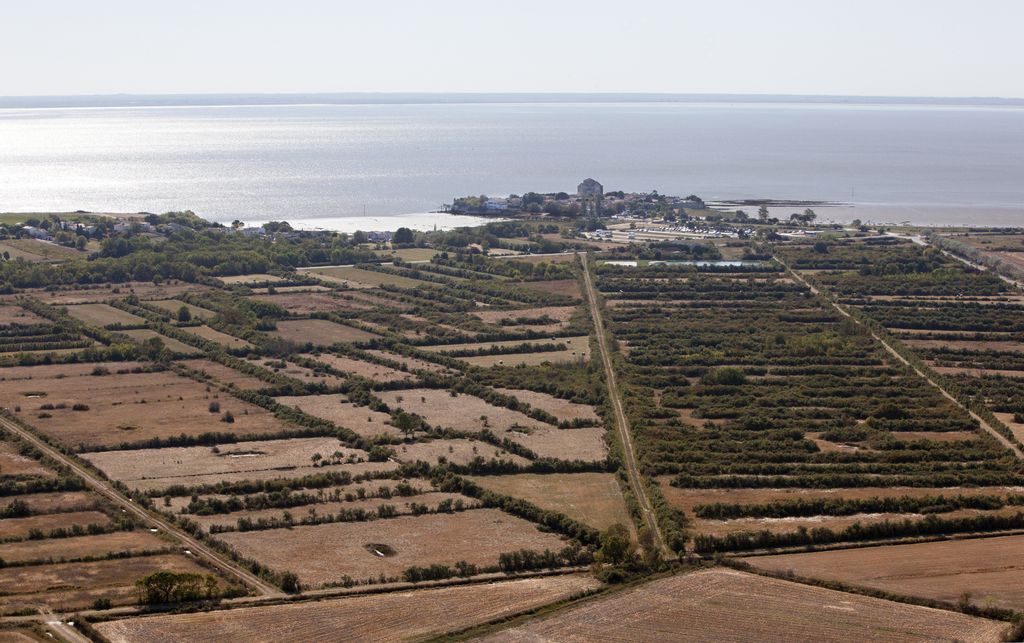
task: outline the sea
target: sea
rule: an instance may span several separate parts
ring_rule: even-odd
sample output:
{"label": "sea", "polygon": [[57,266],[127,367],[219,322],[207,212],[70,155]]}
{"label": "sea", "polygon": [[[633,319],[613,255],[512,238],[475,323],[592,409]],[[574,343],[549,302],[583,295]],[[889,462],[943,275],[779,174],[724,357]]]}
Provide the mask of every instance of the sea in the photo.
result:
{"label": "sea", "polygon": [[[523,97],[317,96],[259,97],[94,97],[51,99],[0,99],[0,212],[159,212],[188,209],[217,222],[285,220],[305,228],[388,230],[404,224],[418,229],[449,228],[479,221],[436,212],[458,196],[573,191],[583,178],[594,177],[608,190],[649,191],[684,196],[693,193],[709,201],[768,199],[831,202],[814,208],[821,220],[980,226],[1024,225],[1024,104],[1013,102],[730,97],[600,96]],[[783,217],[804,207],[775,207],[772,213]]]}

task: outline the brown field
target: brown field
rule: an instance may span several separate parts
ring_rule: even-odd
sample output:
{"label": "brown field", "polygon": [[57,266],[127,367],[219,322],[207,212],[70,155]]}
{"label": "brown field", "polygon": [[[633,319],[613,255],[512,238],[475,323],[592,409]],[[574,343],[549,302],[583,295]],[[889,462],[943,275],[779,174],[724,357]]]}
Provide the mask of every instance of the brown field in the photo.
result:
{"label": "brown field", "polygon": [[27,589],[25,593],[11,593],[0,595],[0,608],[7,610],[44,605],[63,610],[88,608],[97,597],[108,597],[115,605],[134,604],[137,598],[135,581],[155,571],[187,572],[205,574],[211,573],[184,555],[162,554],[122,559],[80,563],[68,563],[5,568],[0,570],[0,587]]}
{"label": "brown field", "polygon": [[255,511],[242,511],[224,514],[188,516],[191,520],[198,523],[207,533],[212,525],[235,527],[239,518],[247,517],[253,520],[266,519],[284,519],[285,513],[289,514],[297,521],[306,516],[308,511],[315,510],[318,515],[323,516],[345,510],[363,509],[369,512],[375,511],[382,505],[392,505],[400,516],[413,514],[411,504],[415,502],[435,510],[440,502],[449,499],[453,500],[461,499],[467,508],[479,507],[479,502],[471,498],[454,493],[430,492],[410,497],[370,498],[362,500],[314,503],[288,509],[275,508]]}
{"label": "brown field", "polygon": [[550,306],[544,307],[510,310],[491,310],[473,311],[472,314],[488,324],[496,324],[505,319],[532,318],[546,316],[561,322],[568,322],[578,307],[572,306]]}
{"label": "brown field", "polygon": [[539,457],[569,460],[596,461],[605,459],[608,450],[604,440],[605,429],[601,427],[589,427],[569,429],[560,429],[546,425],[540,425],[527,430],[509,429],[505,431],[496,431],[499,437],[505,437],[531,450]]}
{"label": "brown field", "polygon": [[519,412],[501,407],[494,406],[477,397],[467,394],[460,394],[453,397],[448,390],[420,388],[394,391],[380,391],[375,394],[392,408],[401,408],[408,412],[417,414],[433,425],[451,428],[464,431],[479,431],[485,428],[482,416],[487,416],[487,426],[499,431],[517,425],[523,427],[539,427],[541,423]]}
{"label": "brown field", "polygon": [[341,342],[352,343],[365,342],[376,338],[379,336],[363,330],[321,319],[309,319],[307,320],[290,320],[277,322],[277,330],[271,333],[283,339],[299,344],[313,343],[315,345],[328,346]]}
{"label": "brown field", "polygon": [[550,294],[567,296],[575,298],[581,298],[581,293],[579,283],[574,279],[562,279],[564,280],[541,281],[521,282],[520,285],[525,288]]}
{"label": "brown field", "polygon": [[[559,344],[565,345],[568,350],[589,350],[589,338],[585,336],[575,336],[573,337],[564,337],[521,340],[514,340],[433,345],[419,346],[419,350],[438,353],[447,353],[511,347],[516,347],[525,343],[536,345],[552,345],[552,351],[559,350],[553,347]],[[518,355],[506,355],[505,357],[518,357]]]}
{"label": "brown field", "polygon": [[498,388],[494,390],[507,395],[514,396],[519,400],[528,404],[532,407],[543,410],[553,415],[560,420],[584,419],[589,420],[600,420],[593,406],[583,404],[579,404],[544,393],[520,389],[508,389]]}
{"label": "brown field", "polygon": [[110,477],[119,481],[155,480],[196,476],[254,472],[304,466],[312,463],[311,457],[317,453],[326,458],[337,452],[342,452],[346,457],[351,454],[365,461],[367,454],[360,450],[343,447],[337,438],[318,437],[245,442],[219,445],[217,453],[211,447],[174,447],[88,453],[83,456]]}
{"label": "brown field", "polygon": [[459,359],[468,364],[485,368],[495,366],[513,367],[522,366],[533,366],[545,363],[575,363],[587,359],[586,354],[568,350],[562,351],[542,352],[464,357]]}
{"label": "brown field", "polygon": [[465,465],[478,456],[482,457],[486,460],[496,459],[510,461],[523,466],[530,464],[528,460],[485,442],[467,439],[442,439],[426,442],[396,445],[396,459],[402,462],[414,462],[419,460],[433,464],[437,463],[441,458],[448,462]]}
{"label": "brown field", "polygon": [[202,353],[202,350],[170,337],[161,334],[155,331],[148,329],[136,329],[134,330],[128,330],[116,331],[121,334],[125,335],[140,343],[153,338],[158,338],[169,351],[185,355],[196,355]]}
{"label": "brown field", "polygon": [[130,361],[128,362],[113,362],[101,364],[88,363],[23,366],[13,366],[0,369],[0,381],[10,381],[32,379],[55,379],[69,377],[89,375],[97,365],[106,367],[113,373],[122,370],[126,372],[132,369],[147,366],[141,362]]}
{"label": "brown field", "polygon": [[26,325],[40,323],[47,323],[47,320],[19,306],[13,305],[0,305],[0,326],[14,324]]}
{"label": "brown field", "polygon": [[0,441],[0,476],[34,476],[53,477],[55,473],[34,459],[21,455],[16,445],[10,442]]}
{"label": "brown field", "polygon": [[970,592],[972,603],[983,606],[991,605],[1016,610],[1024,608],[1024,585],[1021,581],[1021,570],[1024,566],[1024,536],[954,540],[749,558],[743,560],[759,568],[779,572],[792,571],[799,576],[834,580],[893,593],[956,603],[964,592]]}
{"label": "brown field", "polygon": [[100,508],[101,502],[101,497],[86,491],[60,491],[56,492],[31,493],[0,498],[0,507],[17,498],[29,506],[33,513],[49,513],[92,510]]}
{"label": "brown field", "polygon": [[229,349],[247,349],[252,348],[252,344],[243,340],[204,325],[196,327],[182,327],[181,330],[218,344]]}
{"label": "brown field", "polygon": [[[206,392],[206,386],[168,371],[118,375],[19,380],[0,387],[0,405],[11,408],[21,404],[22,412],[18,415],[43,432],[70,446],[114,446],[159,437],[177,436],[183,433],[226,432],[241,436],[254,436],[280,432],[287,426],[264,409],[231,397],[222,396],[217,400],[221,407],[221,413],[211,413],[208,407],[214,396]],[[37,418],[38,409],[43,403],[66,404],[66,408],[47,411],[53,417]],[[228,410],[234,415],[235,423],[220,422],[221,414]],[[89,404],[88,411],[73,411],[72,405],[79,402]],[[33,399],[26,395],[40,391],[49,393],[46,397]],[[120,365],[109,362],[106,366],[113,373]]]}
{"label": "brown field", "polygon": [[110,533],[66,538],[22,541],[0,545],[0,556],[6,563],[40,561],[58,562],[66,560],[100,556],[113,552],[129,552],[134,554],[161,551],[175,546],[144,529],[136,531],[119,531]]}
{"label": "brown field", "polygon": [[[382,479],[327,487],[310,492],[320,496],[322,491],[324,497],[329,497],[335,493],[344,495],[348,493],[357,494],[360,488],[367,492],[372,492],[384,487],[394,491],[399,481]],[[158,499],[156,506],[160,511],[169,512],[174,514],[185,513],[188,506],[191,502],[191,495],[171,497],[170,504],[166,504],[166,499]],[[422,492],[428,492],[434,489],[428,481],[415,478],[401,481]],[[198,498],[226,500],[230,498],[232,494],[199,494]]]}
{"label": "brown field", "polygon": [[305,466],[300,466],[243,471],[231,473],[220,473],[174,476],[162,478],[140,479],[133,482],[130,486],[134,489],[147,493],[164,492],[172,486],[182,485],[189,488],[222,483],[249,481],[287,480],[325,473],[346,472],[353,476],[366,473],[395,470],[397,465],[390,463],[363,462],[355,464],[339,464],[315,466],[311,463]]}
{"label": "brown field", "polygon": [[[565,545],[559,537],[539,531],[534,524],[495,509],[476,509],[452,514],[430,514],[416,517],[406,516],[375,521],[339,523],[251,532],[221,534],[216,537],[233,546],[242,556],[255,558],[275,570],[296,572],[303,583],[317,585],[339,581],[345,574],[354,579],[376,578],[383,574],[389,577],[400,577],[404,570],[413,565],[453,564],[460,560],[480,565],[496,565],[499,553],[523,549],[559,551]],[[366,544],[385,544],[396,550],[393,556],[381,557],[368,550]]]}
{"label": "brown field", "polygon": [[255,363],[272,372],[298,380],[305,384],[316,383],[322,383],[329,387],[337,387],[341,386],[345,383],[345,379],[332,375],[318,373],[310,369],[291,362],[286,362],[284,368],[280,367],[280,361],[271,359],[258,359]]}
{"label": "brown field", "polygon": [[188,309],[192,317],[196,319],[205,320],[216,315],[213,311],[193,305],[177,299],[169,299],[165,300],[155,300],[145,301],[145,303],[158,308],[166,312],[176,319],[177,313],[183,305]]}
{"label": "brown field", "polygon": [[305,315],[315,312],[343,312],[367,310],[372,307],[368,304],[348,299],[329,293],[293,293],[256,295],[250,298],[278,305],[296,315]]}
{"label": "brown field", "polygon": [[1016,439],[1020,440],[1024,439],[1024,424],[1020,423],[1014,421],[1014,413],[997,412],[993,414],[1007,426]]}
{"label": "brown field", "polygon": [[261,273],[252,273],[254,274],[227,276],[217,277],[223,282],[230,285],[239,284],[270,283],[285,281],[282,277]]}
{"label": "brown field", "polygon": [[420,286],[437,286],[427,282],[402,276],[353,267],[319,267],[317,268],[300,268],[299,272],[303,274],[311,274],[315,277],[326,281],[343,284],[352,288],[371,288],[383,285],[392,285],[403,288],[414,288]]}
{"label": "brown field", "polygon": [[286,396],[275,398],[278,403],[299,408],[303,412],[322,418],[349,429],[365,437],[371,438],[383,435],[390,436],[399,436],[399,431],[388,423],[391,419],[389,414],[374,411],[366,407],[358,407],[350,403],[343,394],[327,394],[325,395],[295,396]]}
{"label": "brown field", "polygon": [[303,355],[303,356],[317,361],[343,372],[359,376],[379,382],[390,382],[406,380],[412,381],[417,378],[412,374],[375,363],[344,356],[323,353],[318,355]]}
{"label": "brown field", "polygon": [[94,287],[79,287],[49,291],[42,289],[28,289],[25,293],[48,304],[55,305],[70,305],[106,301],[116,297],[122,297],[133,294],[144,300],[159,299],[172,299],[186,293],[209,291],[209,286],[175,281],[165,281],[158,285],[151,282],[130,282],[113,285],[108,283]]}
{"label": "brown field", "polygon": [[21,626],[9,624],[0,625],[0,640],[4,643],[36,643],[53,640],[50,638],[46,638],[30,625]]}
{"label": "brown field", "polygon": [[111,521],[106,514],[96,511],[80,511],[37,515],[21,518],[7,518],[0,521],[0,539],[26,537],[32,529],[38,529],[46,533],[57,528],[79,525],[85,527],[90,524],[106,525]]}
{"label": "brown field", "polygon": [[603,598],[599,598],[505,630],[483,639],[489,641],[725,641],[807,641],[844,643],[851,641],[909,642],[914,641],[999,641],[1008,624],[930,608],[901,604],[718,568],[664,578]]}
{"label": "brown field", "polygon": [[421,359],[406,356],[396,353],[375,349],[368,349],[368,353],[403,364],[406,369],[413,370],[423,370],[431,372],[438,372],[449,373],[452,371],[448,367]]}
{"label": "brown field", "polygon": [[190,369],[204,373],[223,385],[232,384],[243,390],[254,390],[268,387],[268,383],[253,376],[242,373],[220,363],[204,359],[195,359],[191,360],[183,360],[178,363]]}
{"label": "brown field", "polygon": [[590,576],[580,574],[515,580],[493,583],[420,590],[222,611],[134,618],[102,623],[95,627],[112,643],[158,640],[168,643],[191,643],[199,638],[222,641],[242,641],[274,643],[291,638],[309,641],[400,641],[426,638],[534,609],[598,587],[600,583]]}
{"label": "brown field", "polygon": [[68,314],[77,319],[89,325],[98,326],[106,326],[118,324],[124,326],[140,326],[146,324],[146,319],[103,303],[93,303],[91,304],[81,304],[67,307]]}
{"label": "brown field", "polygon": [[577,474],[524,474],[493,476],[475,476],[470,478],[484,489],[526,500],[544,509],[558,511],[595,528],[603,530],[616,523],[632,527],[632,523],[616,478],[613,474],[599,473],[581,473]]}

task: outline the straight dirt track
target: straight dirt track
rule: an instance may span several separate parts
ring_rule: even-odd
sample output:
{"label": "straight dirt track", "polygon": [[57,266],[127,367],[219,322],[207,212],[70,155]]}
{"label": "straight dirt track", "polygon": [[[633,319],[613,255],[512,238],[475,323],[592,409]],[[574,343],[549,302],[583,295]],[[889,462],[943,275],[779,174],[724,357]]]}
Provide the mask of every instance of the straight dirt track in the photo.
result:
{"label": "straight dirt track", "polygon": [[670,558],[674,557],[674,553],[666,547],[658,526],[654,512],[645,491],[638,467],[629,429],[628,421],[624,412],[607,341],[603,320],[592,280],[590,264],[585,257],[581,257],[583,266],[582,272],[586,294],[598,341],[600,355],[606,375],[610,397],[613,405],[616,426],[621,439],[630,487],[640,506],[644,521],[653,537],[656,545]]}

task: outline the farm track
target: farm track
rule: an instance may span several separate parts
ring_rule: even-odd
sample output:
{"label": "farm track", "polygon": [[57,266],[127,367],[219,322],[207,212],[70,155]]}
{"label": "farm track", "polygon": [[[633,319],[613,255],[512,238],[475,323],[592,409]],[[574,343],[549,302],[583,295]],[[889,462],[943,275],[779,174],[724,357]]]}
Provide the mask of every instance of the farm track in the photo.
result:
{"label": "farm track", "polygon": [[234,577],[268,597],[278,597],[283,594],[280,590],[260,579],[253,574],[239,567],[167,520],[138,505],[115,489],[111,484],[97,476],[74,460],[24,428],[0,415],[0,426],[14,433],[50,457],[64,465],[84,480],[91,489],[113,502],[126,512],[140,519],[146,525],[154,527],[174,536],[195,555],[205,559],[217,568]]}
{"label": "farm track", "polygon": [[[830,305],[842,315],[868,330],[871,336],[883,346],[885,350],[902,364],[909,367],[919,376],[935,388],[945,397],[969,414],[988,433],[1002,445],[1014,454],[1017,459],[1024,460],[1024,453],[980,416],[968,408],[926,373],[908,361],[883,338],[846,310],[844,306],[835,301],[829,301]],[[785,263],[779,257],[774,256],[775,261],[782,265],[793,278],[805,286],[816,296],[822,296],[820,290],[814,286]]]}
{"label": "farm track", "polygon": [[644,487],[637,463],[628,423],[622,404],[605,332],[605,328],[592,279],[590,266],[585,256],[581,255],[582,269],[586,294],[600,350],[600,355],[603,365],[614,412],[616,426],[622,443],[627,474],[634,495],[637,499],[645,522],[657,546],[669,560],[676,555],[665,545],[652,507]]}

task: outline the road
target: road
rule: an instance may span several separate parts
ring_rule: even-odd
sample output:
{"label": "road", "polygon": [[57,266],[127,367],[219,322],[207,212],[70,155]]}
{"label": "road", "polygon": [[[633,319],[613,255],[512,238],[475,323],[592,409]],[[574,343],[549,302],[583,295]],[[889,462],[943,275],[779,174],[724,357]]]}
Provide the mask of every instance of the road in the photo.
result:
{"label": "road", "polygon": [[283,596],[281,590],[267,583],[253,574],[237,565],[184,531],[166,519],[135,503],[116,489],[112,485],[81,465],[74,459],[51,446],[28,430],[0,415],[0,425],[34,446],[51,458],[66,466],[85,481],[88,486],[117,505],[124,511],[136,517],[145,525],[176,537],[192,555],[203,558],[228,575],[239,579],[242,583],[255,589],[263,595],[275,597]]}
{"label": "road", "polygon": [[656,545],[668,559],[674,558],[675,554],[665,544],[658,526],[656,517],[645,490],[637,463],[628,422],[623,407],[606,335],[605,328],[591,274],[590,266],[585,255],[581,255],[585,288],[600,350],[600,354],[607,380],[609,396],[611,400],[615,417],[615,422],[623,448],[625,463],[630,486],[640,506],[644,521],[652,535]]}
{"label": "road", "polygon": [[[1019,459],[1024,460],[1024,453],[980,416],[969,409],[950,393],[939,383],[931,378],[928,374],[909,362],[884,339],[873,330],[864,325],[860,320],[850,314],[840,303],[832,301],[831,306],[841,314],[867,329],[871,336],[883,346],[887,352],[903,364],[910,367],[913,371],[941,393],[945,397],[969,414],[988,433],[1009,450]],[[793,278],[803,284],[816,296],[820,294],[819,290],[786,264],[779,257],[774,257],[776,261],[782,265]]]}

